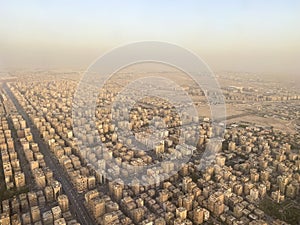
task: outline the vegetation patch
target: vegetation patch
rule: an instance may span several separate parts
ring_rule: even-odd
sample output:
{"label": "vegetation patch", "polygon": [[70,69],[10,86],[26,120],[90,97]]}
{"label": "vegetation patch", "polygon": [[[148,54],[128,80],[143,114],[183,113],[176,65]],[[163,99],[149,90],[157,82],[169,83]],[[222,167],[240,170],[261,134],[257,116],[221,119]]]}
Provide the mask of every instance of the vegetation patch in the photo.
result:
{"label": "vegetation patch", "polygon": [[300,204],[298,204],[294,201],[288,199],[281,203],[278,203],[274,201],[269,197],[265,197],[260,203],[260,209],[264,211],[267,214],[273,217],[274,218],[282,220],[288,223],[293,225],[297,225],[300,220]]}

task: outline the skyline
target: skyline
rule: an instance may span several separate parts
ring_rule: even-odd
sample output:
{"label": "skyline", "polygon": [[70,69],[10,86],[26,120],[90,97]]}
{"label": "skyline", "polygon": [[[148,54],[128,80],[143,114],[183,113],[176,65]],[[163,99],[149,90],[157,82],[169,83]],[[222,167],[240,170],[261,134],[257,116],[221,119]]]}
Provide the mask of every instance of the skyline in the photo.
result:
{"label": "skyline", "polygon": [[113,48],[132,42],[147,40],[165,41],[179,45],[194,52],[208,64],[213,71],[225,70],[297,75],[300,67],[297,63],[300,53],[300,45],[298,41],[300,37],[300,17],[297,13],[300,5],[298,1],[274,1],[270,2],[250,1],[212,1],[208,2],[200,1],[193,1],[183,2],[179,1],[165,2],[153,1],[149,2],[145,1],[112,2],[96,1],[81,2],[77,1],[53,1],[49,2],[29,1],[12,1],[8,2],[0,1],[0,69],[21,67],[28,68],[78,68],[85,69],[99,56]]}

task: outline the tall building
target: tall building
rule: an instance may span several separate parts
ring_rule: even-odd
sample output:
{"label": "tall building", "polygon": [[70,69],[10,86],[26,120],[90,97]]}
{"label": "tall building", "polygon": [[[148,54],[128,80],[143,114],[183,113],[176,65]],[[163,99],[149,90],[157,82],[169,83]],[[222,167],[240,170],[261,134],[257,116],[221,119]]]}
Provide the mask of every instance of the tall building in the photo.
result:
{"label": "tall building", "polygon": [[58,200],[59,207],[61,208],[62,212],[65,212],[69,210],[69,201],[67,196],[65,195],[59,195]]}
{"label": "tall building", "polygon": [[46,186],[44,190],[45,194],[45,195],[47,202],[52,202],[54,200],[54,196],[53,189],[51,186],[47,186],[47,188]]}
{"label": "tall building", "polygon": [[0,215],[0,224],[6,225],[10,225],[10,218],[9,213],[3,213],[1,214]]}
{"label": "tall building", "polygon": [[15,184],[17,188],[20,188],[25,186],[26,185],[25,178],[25,174],[20,172],[16,174],[15,175]]}
{"label": "tall building", "polygon": [[220,216],[224,211],[225,206],[222,202],[218,200],[214,205],[214,211],[213,211],[216,216]]}
{"label": "tall building", "polygon": [[192,182],[192,179],[189,177],[184,177],[183,180],[183,189],[184,193],[187,193],[188,191],[188,183]]}
{"label": "tall building", "polygon": [[62,217],[62,212],[59,206],[56,206],[51,209],[53,217],[53,220],[56,220]]}
{"label": "tall building", "polygon": [[112,189],[112,195],[114,200],[118,202],[121,200],[122,196],[123,189],[121,184],[118,183],[114,183]]}
{"label": "tall building", "polygon": [[176,218],[180,218],[182,220],[187,218],[187,210],[185,208],[181,207],[177,208],[176,209]]}
{"label": "tall building", "polygon": [[89,201],[91,202],[90,207],[92,208],[90,208],[93,214],[93,215],[96,219],[105,214],[105,202],[104,200],[97,197]]}
{"label": "tall building", "polygon": [[46,225],[53,225],[54,219],[53,221],[53,216],[51,210],[44,212],[42,217],[43,219],[43,224]]}
{"label": "tall building", "polygon": [[196,225],[202,224],[204,220],[204,210],[199,206],[197,207],[193,210],[193,223]]}
{"label": "tall building", "polygon": [[132,212],[132,216],[133,220],[137,225],[139,223],[143,220],[144,216],[144,210],[141,208],[138,208],[134,209],[130,212]]}
{"label": "tall building", "polygon": [[34,223],[40,221],[41,217],[40,214],[40,210],[38,206],[35,206],[31,207],[31,214],[32,222]]}

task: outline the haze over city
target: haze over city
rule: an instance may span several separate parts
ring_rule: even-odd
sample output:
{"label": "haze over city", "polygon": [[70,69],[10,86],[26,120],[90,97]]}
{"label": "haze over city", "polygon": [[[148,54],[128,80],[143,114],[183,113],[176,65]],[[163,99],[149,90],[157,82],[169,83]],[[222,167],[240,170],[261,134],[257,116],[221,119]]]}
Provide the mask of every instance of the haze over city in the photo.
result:
{"label": "haze over city", "polygon": [[281,1],[230,1],[132,1],[48,1],[0,1],[0,64],[2,69],[19,67],[30,68],[80,68],[84,69],[99,56],[112,48],[132,42],[143,40],[155,40],[171,42],[191,50],[200,56],[215,71],[225,70],[234,71],[270,73],[296,75],[299,69],[300,46],[299,42],[300,34],[300,2],[295,0]]}
{"label": "haze over city", "polygon": [[0,225],[300,225],[300,63],[300,1],[293,0],[279,1],[238,0],[186,1],[173,0],[83,1],[76,0],[28,1],[0,1]]}

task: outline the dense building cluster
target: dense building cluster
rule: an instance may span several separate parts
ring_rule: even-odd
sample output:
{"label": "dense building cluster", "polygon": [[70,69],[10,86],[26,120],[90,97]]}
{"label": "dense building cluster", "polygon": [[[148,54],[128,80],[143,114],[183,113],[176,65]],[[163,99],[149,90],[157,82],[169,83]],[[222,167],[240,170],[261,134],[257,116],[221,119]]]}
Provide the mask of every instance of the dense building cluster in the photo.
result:
{"label": "dense building cluster", "polygon": [[[63,194],[62,185],[53,177],[53,171],[47,165],[44,159],[44,155],[39,151],[39,145],[33,140],[33,136],[24,118],[17,111],[12,101],[8,98],[7,94],[3,92],[2,97],[3,114],[1,116],[1,161],[3,164],[3,169],[6,187],[1,198],[6,198],[1,204],[0,224],[6,225],[11,224],[15,225],[28,224],[42,225],[43,224],[74,224],[78,224],[74,216],[69,209],[69,201],[67,196]],[[9,192],[12,188],[17,194],[9,198]],[[23,161],[18,159],[18,155],[22,157]],[[22,167],[26,171],[22,173]]]}
{"label": "dense building cluster", "polygon": [[[18,160],[18,155],[15,149],[9,124],[11,120],[11,129],[15,130],[22,154],[24,154],[34,184],[29,191],[2,201],[0,224],[74,224],[81,219],[71,207],[73,203],[75,208],[79,203],[73,201],[74,193],[92,219],[92,223],[107,225],[117,224],[166,225],[201,224],[227,224],[231,225],[244,224],[286,224],[264,209],[262,202],[269,200],[272,204],[280,204],[288,201],[294,207],[299,207],[300,187],[300,135],[248,123],[234,123],[227,126],[221,142],[215,143],[211,141],[213,136],[217,136],[223,131],[217,127],[213,128],[209,120],[187,115],[180,116],[167,102],[154,98],[148,98],[138,102],[130,112],[124,107],[111,106],[116,96],[115,87],[110,87],[100,93],[96,109],[96,125],[85,119],[72,121],[72,106],[73,96],[76,89],[76,82],[64,80],[8,83],[7,88],[30,119],[28,121],[14,109],[8,118],[1,118],[1,153],[7,189],[25,186],[27,181]],[[54,160],[55,164],[70,182],[71,186],[55,177],[57,171],[50,169],[47,161],[49,157]],[[140,176],[139,166],[155,165],[161,161],[161,167],[153,166]],[[166,161],[169,157],[177,159],[189,158],[187,162],[177,164],[176,160]],[[217,154],[203,158],[203,153],[206,149]],[[45,150],[35,141],[36,137],[46,144]],[[31,129],[29,123],[37,129],[38,137]],[[139,146],[147,147],[151,151],[142,151]],[[103,145],[95,145],[98,136]],[[119,119],[115,122],[111,114],[117,115]],[[75,136],[73,127],[80,130]],[[4,92],[2,99],[9,98]],[[129,184],[126,180],[135,177]],[[73,192],[65,191],[71,187]],[[185,125],[182,121],[190,122]],[[134,137],[129,137],[132,132]]]}

